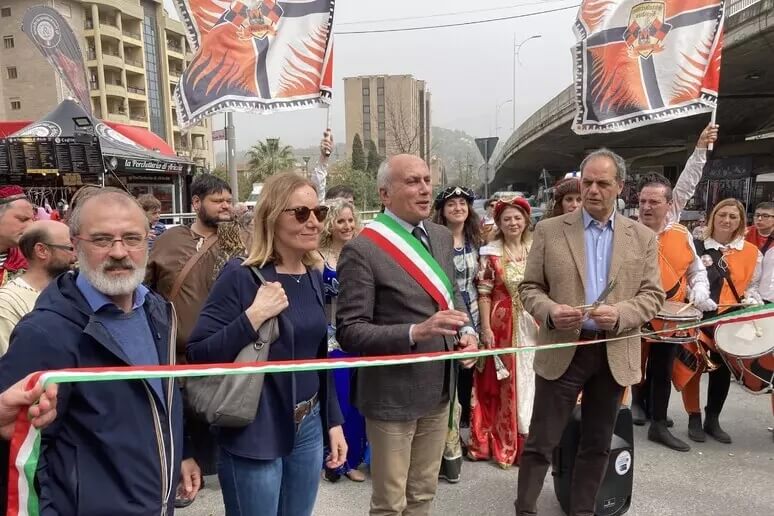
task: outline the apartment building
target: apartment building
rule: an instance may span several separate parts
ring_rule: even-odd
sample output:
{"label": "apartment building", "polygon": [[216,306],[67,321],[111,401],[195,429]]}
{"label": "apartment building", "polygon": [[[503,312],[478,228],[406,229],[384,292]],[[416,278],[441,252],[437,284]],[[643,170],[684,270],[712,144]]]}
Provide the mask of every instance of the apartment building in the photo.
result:
{"label": "apartment building", "polygon": [[416,79],[410,75],[371,75],[345,78],[345,116],[347,145],[351,146],[355,134],[359,134],[365,146],[369,140],[374,142],[380,155],[387,156],[403,153],[415,154],[429,163],[431,146],[430,131],[430,110],[431,94],[425,81]]}
{"label": "apartment building", "polygon": [[[98,118],[146,128],[167,141],[177,153],[207,167],[214,166],[210,121],[206,120],[183,133],[178,125],[172,95],[184,68],[193,56],[181,23],[169,17],[160,0],[48,0],[69,22],[77,36],[84,55],[93,111]],[[41,0],[0,0],[0,36],[3,40],[0,51],[0,120],[32,120],[43,116],[70,93],[51,67],[21,30],[21,20],[28,6],[40,5]]]}

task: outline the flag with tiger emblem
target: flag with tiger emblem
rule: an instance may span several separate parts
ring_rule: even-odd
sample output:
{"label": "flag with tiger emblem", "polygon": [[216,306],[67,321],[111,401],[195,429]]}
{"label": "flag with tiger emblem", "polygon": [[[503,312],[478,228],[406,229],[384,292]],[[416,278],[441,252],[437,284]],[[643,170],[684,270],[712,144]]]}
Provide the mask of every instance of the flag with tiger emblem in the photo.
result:
{"label": "flag with tiger emblem", "polygon": [[183,73],[174,95],[180,127],[188,127],[218,112],[233,111],[264,113],[313,107],[330,103],[332,92],[332,35],[334,0],[174,0],[186,29],[187,37],[194,50],[194,56]]}
{"label": "flag with tiger emblem", "polygon": [[633,128],[712,111],[717,103],[723,34],[724,0],[583,0],[574,27],[578,42],[574,49],[576,113],[573,129],[578,134],[625,131]]}

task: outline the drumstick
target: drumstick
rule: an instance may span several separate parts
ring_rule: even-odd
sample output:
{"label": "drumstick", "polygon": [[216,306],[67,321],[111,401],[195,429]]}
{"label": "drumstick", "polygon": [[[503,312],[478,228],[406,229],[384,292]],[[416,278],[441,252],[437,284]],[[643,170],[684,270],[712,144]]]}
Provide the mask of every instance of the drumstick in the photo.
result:
{"label": "drumstick", "polygon": [[676,312],[676,316],[680,314],[692,306],[693,306],[693,302],[690,302]]}

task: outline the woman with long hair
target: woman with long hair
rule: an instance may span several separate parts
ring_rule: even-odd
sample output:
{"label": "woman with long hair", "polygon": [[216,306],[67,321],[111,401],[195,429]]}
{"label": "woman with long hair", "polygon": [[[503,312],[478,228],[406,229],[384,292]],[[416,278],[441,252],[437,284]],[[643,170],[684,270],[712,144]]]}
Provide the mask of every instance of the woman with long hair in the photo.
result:
{"label": "woman with long hair", "polygon": [[[531,243],[530,216],[531,208],[526,199],[518,197],[496,203],[494,214],[498,229],[492,242],[481,248],[478,281],[481,343],[488,348],[524,347],[534,344],[537,328],[535,321],[523,308],[517,290],[523,278]],[[474,460],[493,458],[504,470],[517,462],[529,430],[535,387],[533,364],[534,353],[529,352],[486,358],[474,374],[471,432],[469,455]]]}
{"label": "woman with long hair", "polygon": [[[475,282],[478,271],[479,249],[483,243],[479,218],[473,208],[474,193],[466,187],[451,186],[438,193],[434,204],[435,210],[433,222],[446,226],[452,231],[454,251],[455,280],[463,298],[471,326],[478,331],[479,321],[478,295]],[[441,467],[441,477],[452,483],[459,480],[463,454],[459,434],[459,426],[469,426],[471,394],[473,378],[473,370],[468,368],[458,368],[459,373],[457,385],[457,393],[459,402],[455,404],[451,427],[448,434]]]}
{"label": "woman with long hair", "polygon": [[[323,226],[320,243],[318,268],[322,271],[325,297],[325,307],[328,324],[328,356],[332,359],[352,356],[341,350],[335,336],[336,301],[339,289],[336,270],[339,256],[344,245],[358,234],[361,228],[359,216],[353,204],[345,199],[334,199],[327,202],[329,210]],[[337,469],[325,468],[323,478],[334,483],[343,475],[356,482],[364,482],[365,474],[357,468],[364,460],[366,448],[365,420],[356,408],[349,403],[350,381],[352,372],[348,369],[336,369],[333,373],[338,398],[344,418],[343,428],[348,447],[347,461]]]}
{"label": "woman with long hair", "polygon": [[[310,181],[292,172],[275,174],[267,180],[255,212],[254,231],[249,255],[243,262],[237,259],[227,262],[212,288],[187,345],[187,357],[190,363],[232,363],[243,348],[255,342],[258,329],[265,322],[276,316],[279,325],[279,338],[270,344],[269,361],[323,358],[327,356],[327,331],[321,274],[314,267],[321,231],[328,209],[318,204],[317,192]],[[266,374],[255,419],[245,427],[215,427],[219,449],[218,473],[227,515],[311,515],[320,481],[320,465],[323,461],[323,432],[327,437],[332,450],[325,460],[326,467],[337,468],[343,464],[347,451],[341,425],[343,421],[331,375],[328,371]],[[253,267],[267,280],[263,285]]]}
{"label": "woman with long hair", "polygon": [[[746,213],[744,205],[736,199],[730,198],[719,202],[711,212],[703,238],[694,241],[697,252],[706,268],[710,286],[710,297],[718,307],[717,311],[704,312],[705,319],[727,312],[735,305],[749,305],[762,304],[758,290],[761,273],[762,256],[755,244],[745,241]],[[698,345],[708,347],[710,361],[717,365],[717,369],[709,373],[705,418],[703,426],[700,404],[700,374],[695,375],[683,389],[682,395],[685,408],[689,415],[688,433],[692,441],[705,442],[707,433],[721,443],[731,443],[731,437],[719,426],[719,417],[730,389],[730,371],[720,355],[715,351],[714,336],[715,326],[700,328]]]}

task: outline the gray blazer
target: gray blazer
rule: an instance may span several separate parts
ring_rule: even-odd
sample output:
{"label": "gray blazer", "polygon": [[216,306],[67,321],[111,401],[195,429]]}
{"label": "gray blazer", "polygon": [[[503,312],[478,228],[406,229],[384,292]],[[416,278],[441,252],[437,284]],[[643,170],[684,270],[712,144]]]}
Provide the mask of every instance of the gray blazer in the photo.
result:
{"label": "gray blazer", "polygon": [[[337,303],[337,339],[344,351],[363,356],[377,356],[432,352],[452,350],[454,345],[453,339],[438,337],[430,341],[418,343],[416,349],[412,350],[409,339],[409,329],[412,324],[421,323],[438,311],[437,304],[414,279],[368,238],[359,236],[344,246],[338,262],[337,275],[340,286]],[[379,420],[410,421],[426,415],[448,401],[449,385],[454,380],[455,361],[356,369],[350,395],[353,403],[365,417]],[[451,233],[446,227],[425,221],[424,226],[428,234],[433,255],[451,280],[454,290],[456,308],[464,311],[464,303],[454,281],[453,242]]]}

